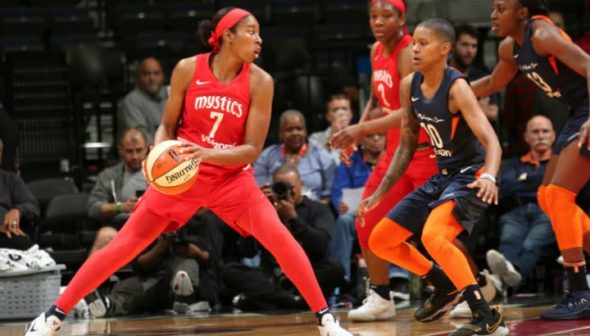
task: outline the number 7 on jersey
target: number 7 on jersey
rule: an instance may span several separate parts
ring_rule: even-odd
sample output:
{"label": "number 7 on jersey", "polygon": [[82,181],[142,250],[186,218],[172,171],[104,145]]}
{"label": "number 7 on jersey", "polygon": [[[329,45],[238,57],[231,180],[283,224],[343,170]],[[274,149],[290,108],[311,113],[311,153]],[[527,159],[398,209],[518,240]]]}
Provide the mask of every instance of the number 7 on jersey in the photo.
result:
{"label": "number 7 on jersey", "polygon": [[209,134],[209,138],[214,138],[217,131],[219,127],[224,116],[224,114],[220,112],[215,112],[211,111],[210,113],[210,117],[211,119],[215,119],[214,124]]}

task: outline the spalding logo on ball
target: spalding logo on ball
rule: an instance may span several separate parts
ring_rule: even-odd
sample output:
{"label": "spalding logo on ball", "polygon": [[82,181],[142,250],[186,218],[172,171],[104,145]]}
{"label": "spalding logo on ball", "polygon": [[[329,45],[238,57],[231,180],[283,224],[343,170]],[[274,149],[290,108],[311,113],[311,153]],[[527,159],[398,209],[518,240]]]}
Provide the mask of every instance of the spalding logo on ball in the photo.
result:
{"label": "spalding logo on ball", "polygon": [[181,142],[176,140],[166,140],[155,146],[150,152],[146,160],[144,167],[144,175],[149,184],[159,192],[170,195],[175,195],[186,191],[192,187],[196,180],[198,175],[200,160],[195,159],[186,161],[185,158],[191,154],[180,153],[180,148]]}

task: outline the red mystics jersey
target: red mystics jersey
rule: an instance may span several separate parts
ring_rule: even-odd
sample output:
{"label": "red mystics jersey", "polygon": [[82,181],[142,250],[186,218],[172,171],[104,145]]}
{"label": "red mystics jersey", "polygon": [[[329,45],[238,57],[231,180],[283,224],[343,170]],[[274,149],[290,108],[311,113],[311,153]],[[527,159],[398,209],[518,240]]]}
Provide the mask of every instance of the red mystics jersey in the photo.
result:
{"label": "red mystics jersey", "polygon": [[[227,149],[240,145],[244,143],[246,123],[250,104],[250,64],[244,64],[238,75],[229,84],[219,83],[213,75],[209,66],[210,53],[196,55],[195,73],[186,91],[182,115],[181,125],[177,131],[177,136],[185,139],[206,148]],[[244,166],[214,166],[215,173],[207,168],[211,164],[201,164],[201,172],[206,171],[216,176],[220,173],[242,169]]]}
{"label": "red mystics jersey", "polygon": [[[383,55],[383,45],[378,41],[374,57],[371,61],[372,65],[373,91],[377,99],[380,106],[385,114],[389,114],[401,107],[399,90],[401,78],[397,65],[399,53],[412,42],[412,38],[409,34],[405,33],[396,46],[390,55]],[[387,130],[386,154],[393,156],[399,143],[400,135],[400,128],[395,128]],[[429,141],[427,134],[420,128],[419,143],[428,143]]]}

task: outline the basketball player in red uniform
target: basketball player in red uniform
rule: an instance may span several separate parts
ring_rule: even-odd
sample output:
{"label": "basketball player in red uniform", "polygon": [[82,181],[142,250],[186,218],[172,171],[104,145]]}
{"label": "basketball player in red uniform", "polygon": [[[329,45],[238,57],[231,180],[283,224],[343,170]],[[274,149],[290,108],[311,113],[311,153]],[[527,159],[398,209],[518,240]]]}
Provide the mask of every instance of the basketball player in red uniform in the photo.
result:
{"label": "basketball player in red uniform", "polygon": [[330,312],[304,251],[281,222],[274,208],[255,182],[250,164],[254,162],[262,150],[270,121],[273,92],[273,81],[270,75],[252,63],[260,54],[262,41],[257,20],[251,13],[238,8],[223,8],[216,13],[211,22],[200,25],[214,51],[181,60],[174,69],[171,80],[171,91],[162,120],[155,137],[156,144],[166,140],[179,138],[185,141],[183,151],[191,154],[187,160],[197,159],[201,161],[198,180],[190,190],[174,196],[161,194],[150,187],[138,203],[134,212],[115,239],[106,247],[91,256],[74,277],[65,291],[48,311],[42,314],[29,325],[26,335],[54,335],[65,316],[79,300],[92,291],[117,270],[129,262],[162,233],[178,229],[202,206],[207,207],[242,235],[253,235],[275,257],[281,268],[295,285],[318,318],[319,329],[322,336],[352,336],[341,327]]}
{"label": "basketball player in red uniform", "polygon": [[[378,132],[371,130],[363,130],[363,122],[369,111],[375,108],[381,108],[385,116],[372,122],[381,125],[379,132],[387,131],[387,145],[385,153],[369,177],[364,190],[363,200],[376,190],[384,176],[399,143],[402,114],[398,110],[400,106],[399,84],[401,79],[412,72],[412,56],[411,47],[412,39],[405,27],[405,3],[401,0],[374,0],[370,2],[369,22],[376,41],[372,47],[370,57],[372,65],[372,93],[369,101],[364,109],[360,124],[351,126],[336,136],[360,139],[359,133],[373,134]],[[393,297],[389,287],[388,262],[375,255],[368,247],[368,238],[375,225],[406,195],[425,182],[436,172],[435,158],[426,133],[421,130],[418,149],[406,173],[388,193],[375,209],[366,213],[363,218],[357,218],[357,234],[369,275],[371,288],[368,296],[362,306],[349,312],[348,317],[354,321],[370,321],[390,319],[396,315]]]}

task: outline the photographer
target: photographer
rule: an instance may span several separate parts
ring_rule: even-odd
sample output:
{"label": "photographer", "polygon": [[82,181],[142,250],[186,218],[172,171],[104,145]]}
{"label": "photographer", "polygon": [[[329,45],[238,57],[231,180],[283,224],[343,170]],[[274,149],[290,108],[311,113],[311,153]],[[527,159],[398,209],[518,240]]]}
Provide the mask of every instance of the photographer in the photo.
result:
{"label": "photographer", "polygon": [[[332,228],[335,222],[331,211],[326,205],[302,196],[302,184],[297,167],[287,164],[278,167],[274,172],[272,177],[273,185],[262,187],[263,191],[272,202],[281,220],[301,246],[310,260],[316,276],[324,294],[329,296],[335,288],[343,284],[344,278],[344,271],[341,265],[329,260]],[[252,301],[257,303],[246,308],[259,309],[271,307],[278,308],[293,308],[282,304],[285,298],[280,295],[268,290],[270,280],[277,287],[297,295],[293,287],[282,273],[277,263],[267,251],[262,250],[261,257],[260,269],[253,268],[240,265],[227,265],[222,272],[222,277],[226,286]],[[242,238],[239,244],[243,256],[250,257],[256,255],[260,247],[252,238]]]}
{"label": "photographer", "polygon": [[[205,299],[200,290],[200,280],[213,261],[210,245],[198,236],[189,234],[189,230],[195,229],[195,223],[190,222],[176,232],[163,234],[149,247],[133,261],[134,275],[116,283],[110,293],[103,297],[97,290],[86,298],[90,311],[94,317],[103,317],[120,316],[172,309],[178,313],[184,313],[191,309],[190,305],[200,299]],[[205,308],[210,310],[209,304],[202,304],[200,309]]]}

